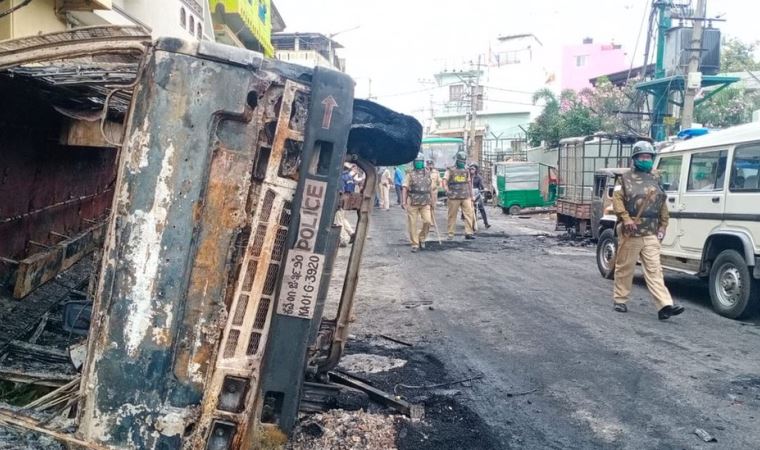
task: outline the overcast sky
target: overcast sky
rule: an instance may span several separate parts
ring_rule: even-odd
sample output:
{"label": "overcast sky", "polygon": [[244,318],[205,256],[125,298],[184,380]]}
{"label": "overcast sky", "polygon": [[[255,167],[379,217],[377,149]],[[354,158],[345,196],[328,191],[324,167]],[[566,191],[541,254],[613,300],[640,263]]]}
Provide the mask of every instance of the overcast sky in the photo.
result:
{"label": "overcast sky", "polygon": [[[456,60],[487,52],[489,43],[500,35],[533,33],[541,40],[556,62],[555,70],[559,71],[561,46],[580,43],[584,37],[592,37],[595,42],[615,42],[623,45],[626,52],[639,63],[643,55],[644,39],[643,35],[634,56],[634,51],[645,10],[652,0],[410,0],[402,1],[356,0],[274,0],[286,23],[288,32],[303,32],[340,33],[333,38],[346,47],[342,52],[347,61],[347,71],[357,82],[356,97],[367,97],[371,78],[372,93],[380,103],[400,111],[419,116],[429,96],[424,92],[418,92],[430,86],[420,82],[431,79],[444,60]],[[708,15],[723,14],[727,22],[719,24],[723,34],[749,41],[760,39],[760,32],[757,23],[760,4],[754,0],[708,0]]]}

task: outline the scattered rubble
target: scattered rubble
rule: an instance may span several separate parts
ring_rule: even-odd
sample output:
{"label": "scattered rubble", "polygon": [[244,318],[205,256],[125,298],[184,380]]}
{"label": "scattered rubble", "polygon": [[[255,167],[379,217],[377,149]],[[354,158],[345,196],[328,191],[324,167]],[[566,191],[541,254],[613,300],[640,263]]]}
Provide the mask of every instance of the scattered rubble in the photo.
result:
{"label": "scattered rubble", "polygon": [[406,364],[406,360],[377,355],[357,353],[344,356],[341,360],[338,367],[343,370],[350,373],[365,374],[371,374],[388,371],[397,368],[402,367]]}
{"label": "scattered rubble", "polygon": [[294,432],[294,437],[286,447],[289,450],[390,450],[397,449],[396,442],[397,434],[395,426],[396,421],[407,421],[401,416],[374,414],[363,411],[349,412],[341,410],[333,410],[328,412],[302,417]]}
{"label": "scattered rubble", "polygon": [[709,433],[705,430],[700,428],[696,428],[694,432],[697,436],[705,442],[717,442],[717,439],[715,438]]}

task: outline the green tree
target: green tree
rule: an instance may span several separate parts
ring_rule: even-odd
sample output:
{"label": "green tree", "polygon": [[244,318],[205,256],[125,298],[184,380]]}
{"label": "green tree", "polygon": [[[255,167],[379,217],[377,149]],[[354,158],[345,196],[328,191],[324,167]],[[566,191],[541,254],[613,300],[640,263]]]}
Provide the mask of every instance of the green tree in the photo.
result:
{"label": "green tree", "polygon": [[721,72],[739,72],[747,70],[760,70],[760,62],[756,57],[756,52],[758,48],[758,41],[746,43],[734,38],[728,38],[723,40],[721,47]]}
{"label": "green tree", "polygon": [[638,115],[622,115],[619,111],[637,110],[638,106],[631,100],[636,98],[636,91],[633,82],[621,87],[614,86],[606,77],[601,77],[597,82],[595,88],[585,89],[579,93],[584,102],[598,117],[601,123],[600,130],[610,133],[626,131],[632,131],[641,132]]}
{"label": "green tree", "polygon": [[752,112],[760,108],[760,93],[756,92],[749,92],[740,87],[733,87],[724,89],[702,104],[698,105],[695,111],[695,117],[696,121],[710,127],[722,128],[750,122],[752,118]]}
{"label": "green tree", "polygon": [[534,104],[543,101],[544,107],[541,113],[528,128],[528,138],[530,145],[537,146],[544,142],[550,146],[557,145],[561,138],[588,135],[600,130],[601,123],[598,116],[586,105],[581,97],[574,90],[563,90],[558,98],[550,89],[543,89],[536,92],[533,97]]}
{"label": "green tree", "polygon": [[544,101],[544,106],[541,113],[530,125],[527,134],[530,145],[535,146],[539,146],[543,140],[551,145],[559,141],[560,137],[559,127],[560,117],[560,104],[558,99],[554,93],[549,89],[543,89],[534,93],[533,98],[533,103],[536,104],[540,101]]}

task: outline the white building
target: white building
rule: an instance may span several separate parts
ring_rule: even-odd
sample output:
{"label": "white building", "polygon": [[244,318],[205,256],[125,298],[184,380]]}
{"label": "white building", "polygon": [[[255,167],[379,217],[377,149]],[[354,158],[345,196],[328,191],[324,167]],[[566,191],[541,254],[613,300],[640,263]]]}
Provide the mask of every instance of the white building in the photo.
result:
{"label": "white building", "polygon": [[459,137],[469,137],[471,110],[475,108],[475,129],[472,158],[482,160],[500,160],[510,153],[521,148],[528,125],[541,112],[542,106],[532,104],[533,93],[543,88],[556,89],[556,77],[547,68],[546,52],[540,40],[531,33],[499,37],[488,50],[469,61],[445,64],[442,70],[434,75],[437,85],[432,98],[432,125],[428,133],[442,136]]}
{"label": "white building", "polygon": [[338,57],[337,50],[344,47],[329,37],[319,33],[274,33],[272,36],[272,43],[275,49],[275,55],[276,59],[308,67],[327,67],[341,71],[345,71],[345,60]]}
{"label": "white building", "polygon": [[[0,40],[61,31],[72,28],[97,25],[109,25],[142,26],[154,36],[172,36],[188,39],[192,38],[213,40],[213,29],[207,0],[72,0],[64,2],[53,0],[34,0],[7,16],[0,19]],[[22,0],[11,0],[2,6],[22,6]]]}

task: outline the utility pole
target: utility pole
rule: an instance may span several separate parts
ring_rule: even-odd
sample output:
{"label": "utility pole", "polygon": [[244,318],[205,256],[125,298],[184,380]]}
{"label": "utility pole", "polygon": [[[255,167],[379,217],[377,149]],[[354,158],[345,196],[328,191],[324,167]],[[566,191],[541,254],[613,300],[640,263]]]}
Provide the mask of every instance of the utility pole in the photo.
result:
{"label": "utility pole", "polygon": [[[670,16],[671,0],[654,0],[653,7],[657,9],[657,15],[656,54],[654,79],[661,79],[665,77],[664,58],[665,42],[666,34],[672,25],[672,21]],[[657,141],[663,141],[665,138],[665,130],[663,121],[668,109],[668,100],[669,92],[665,91],[661,96],[655,96],[651,128],[651,136]]]}
{"label": "utility pole", "polygon": [[686,73],[684,99],[681,117],[681,129],[691,128],[693,122],[695,98],[701,85],[701,73],[699,70],[702,52],[703,18],[706,17],[706,0],[698,0],[695,13],[697,17],[693,21],[690,59]]}
{"label": "utility pole", "polygon": [[477,118],[477,111],[479,104],[478,99],[481,91],[480,86],[480,74],[481,56],[478,54],[478,61],[474,78],[474,82],[469,82],[470,98],[470,113],[469,142],[467,142],[468,148],[468,155],[472,158],[476,156],[479,162],[479,155],[475,155],[475,137]]}

